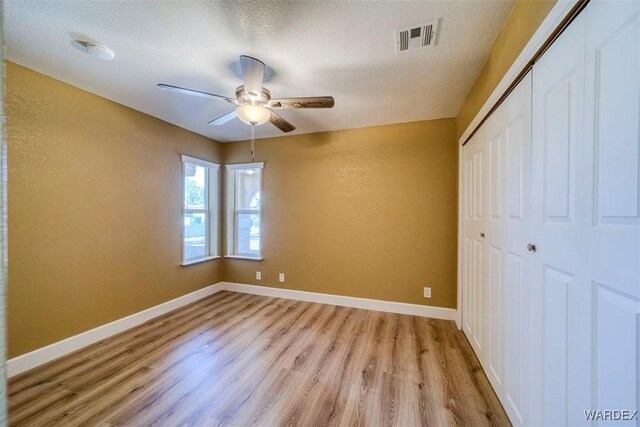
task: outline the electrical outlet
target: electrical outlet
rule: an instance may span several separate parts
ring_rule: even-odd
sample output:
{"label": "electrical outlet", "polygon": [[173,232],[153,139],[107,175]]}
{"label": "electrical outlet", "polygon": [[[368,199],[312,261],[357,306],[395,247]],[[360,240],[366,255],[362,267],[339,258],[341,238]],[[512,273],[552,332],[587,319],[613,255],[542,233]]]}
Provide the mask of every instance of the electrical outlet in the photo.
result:
{"label": "electrical outlet", "polygon": [[256,271],[256,280],[261,280],[261,273],[260,271]]}
{"label": "electrical outlet", "polygon": [[431,288],[429,287],[424,287],[423,290],[423,294],[424,298],[431,298]]}
{"label": "electrical outlet", "polygon": [[285,274],[283,273],[279,273],[279,282],[284,283],[285,281]]}

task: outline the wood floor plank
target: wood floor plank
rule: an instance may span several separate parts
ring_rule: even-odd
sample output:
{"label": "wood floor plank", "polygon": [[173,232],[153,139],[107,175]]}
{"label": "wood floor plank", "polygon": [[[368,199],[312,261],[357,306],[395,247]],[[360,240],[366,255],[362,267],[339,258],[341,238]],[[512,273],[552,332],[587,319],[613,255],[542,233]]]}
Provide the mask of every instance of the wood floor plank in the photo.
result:
{"label": "wood floor plank", "polygon": [[[234,367],[238,367],[237,373],[231,377],[225,383],[229,393],[219,394],[220,399],[203,399],[197,406],[207,405],[211,408],[210,413],[215,418],[224,422],[236,423],[236,415],[242,411],[248,411],[252,404],[260,401],[260,392],[256,393],[257,389],[263,388],[273,381],[279,381],[274,373],[280,372],[280,365],[289,352],[295,349],[295,345],[302,345],[294,327],[285,327],[286,323],[278,322],[280,325],[270,340],[258,346],[250,344],[252,348],[244,348],[242,356],[233,361]],[[311,310],[315,310],[319,308],[310,302],[297,305],[303,309],[298,311],[291,319],[295,325],[296,320],[303,316]],[[254,381],[248,382],[242,380],[245,376],[254,378]],[[176,424],[182,425],[181,421]],[[255,398],[256,394],[259,398]]]}
{"label": "wood floor plank", "polygon": [[[198,355],[198,364],[190,363],[191,370],[203,373],[205,379],[215,378],[210,384],[191,379],[189,374],[183,381],[174,385],[158,396],[154,396],[153,401],[144,403],[142,411],[134,407],[122,418],[115,420],[116,424],[147,424],[159,420],[166,422],[167,418],[177,416],[173,407],[176,402],[189,401],[195,399],[204,399],[209,407],[223,395],[224,389],[231,386],[234,382],[239,380],[239,374],[241,365],[251,358],[257,351],[254,337],[241,328],[228,331],[230,339],[203,349]],[[266,321],[257,333],[267,331],[279,322],[283,322],[287,319],[280,316],[273,316],[270,321]],[[286,302],[272,305],[276,310],[284,308],[284,312],[296,306],[294,302]],[[194,388],[201,391],[201,394],[193,394]],[[212,365],[211,360],[216,360]]]}
{"label": "wood floor plank", "polygon": [[[127,386],[136,389],[140,386],[135,381],[141,372],[149,371],[148,365],[159,358],[171,361],[166,370],[159,372],[156,376],[169,375],[171,369],[188,373],[194,370],[194,362],[199,360],[197,352],[187,351],[169,351],[173,348],[167,344],[175,341],[176,336],[183,336],[183,343],[188,343],[194,338],[187,332],[207,320],[208,315],[203,315],[177,329],[173,329],[160,338],[137,349],[133,356],[129,355],[121,359],[122,365],[118,368],[107,364],[95,367],[93,372],[87,376],[76,377],[67,383],[62,383],[66,388],[77,392],[74,404],[74,409],[57,415],[48,422],[54,422],[64,419],[67,424],[76,419],[83,419],[88,413],[85,406],[91,404],[104,395],[117,396],[122,395],[121,390]],[[236,318],[230,316],[216,318],[217,323],[223,323]],[[234,314],[237,310],[226,312]]]}
{"label": "wood floor plank", "polygon": [[225,291],[208,297],[14,378],[9,381],[9,424],[17,426],[128,426],[135,425],[186,426],[325,426],[510,425],[507,417],[463,334],[447,321],[229,292]]}
{"label": "wood floor plank", "polygon": [[[202,315],[202,311],[216,310],[216,308],[229,310],[229,306],[242,303],[242,299],[249,300],[251,296],[244,294],[225,293],[220,294],[220,298],[201,300],[181,310],[172,312],[109,339],[97,343],[51,363],[14,377],[9,384],[9,393],[15,397],[22,391],[33,386],[55,383],[54,379],[58,381],[82,376],[107,360],[118,357],[120,352],[127,352],[126,344],[134,346],[138,345],[137,339],[149,339],[150,335],[161,333],[169,328],[174,329],[189,321]],[[177,318],[180,323],[174,325]]]}

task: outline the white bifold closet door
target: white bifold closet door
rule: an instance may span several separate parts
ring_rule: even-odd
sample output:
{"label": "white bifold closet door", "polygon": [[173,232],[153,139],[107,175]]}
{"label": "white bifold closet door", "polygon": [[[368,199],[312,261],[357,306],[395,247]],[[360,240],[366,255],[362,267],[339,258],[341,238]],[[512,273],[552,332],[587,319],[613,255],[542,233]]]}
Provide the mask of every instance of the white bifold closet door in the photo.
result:
{"label": "white bifold closet door", "polygon": [[[531,423],[535,425],[587,425],[585,410],[640,410],[640,194],[640,2],[593,0],[533,67],[533,94],[532,195],[533,219],[531,236],[538,248],[533,258],[531,338],[532,388],[537,391],[531,403]],[[630,419],[628,425],[638,425],[638,421]],[[623,421],[604,421],[621,425]]]}
{"label": "white bifold closet door", "polygon": [[587,421],[585,411],[634,411],[640,409],[640,1],[612,1],[592,0],[536,63],[533,68],[465,146],[463,160],[463,328],[486,373],[514,425],[640,425],[636,418],[625,421]]}
{"label": "white bifold closet door", "polygon": [[463,329],[476,353],[481,355],[483,347],[482,330],[483,330],[481,314],[485,311],[482,305],[484,274],[484,244],[483,240],[484,232],[486,196],[485,175],[487,169],[485,165],[486,151],[484,145],[475,138],[465,146],[464,155],[464,177],[466,190],[463,211],[464,222],[463,245],[463,257],[465,261],[463,268],[463,293],[466,297],[463,301],[464,310]]}
{"label": "white bifold closet door", "polygon": [[526,407],[529,400],[528,358],[527,345],[529,341],[527,319],[529,315],[526,291],[530,288],[531,266],[524,261],[531,256],[523,244],[528,238],[531,219],[531,75],[527,74],[514,90],[464,147],[464,180],[465,194],[463,212],[463,329],[480,360],[491,383],[499,396],[512,422],[519,425],[524,424]]}
{"label": "white bifold closet door", "polygon": [[524,78],[485,124],[481,137],[488,150],[488,208],[489,212],[485,226],[487,284],[485,294],[487,343],[483,356],[491,383],[501,392],[503,404],[513,423],[520,426],[526,419],[526,404],[529,400],[527,344],[530,340],[527,322],[529,308],[527,291],[530,287],[531,267],[526,261],[530,256],[522,242],[527,241],[531,219],[531,73]]}
{"label": "white bifold closet door", "polygon": [[[536,248],[529,260],[532,267],[530,303],[533,315],[530,320],[531,340],[530,346],[532,395],[530,425],[562,425],[586,423],[584,409],[590,409],[589,311],[591,290],[587,279],[584,235],[588,214],[586,203],[588,187],[583,174],[584,133],[585,45],[586,14],[582,12],[533,67],[533,93],[532,198],[533,214],[530,235],[531,242]],[[577,412],[568,408],[581,408]]]}
{"label": "white bifold closet door", "polygon": [[[592,291],[592,345],[593,381],[592,406],[597,409],[640,409],[640,1],[592,1],[587,8],[584,132],[584,167],[579,178],[587,183],[587,190],[584,195],[587,212],[587,225],[581,242],[585,251],[586,286]],[[640,421],[610,421],[608,425],[640,425]]]}

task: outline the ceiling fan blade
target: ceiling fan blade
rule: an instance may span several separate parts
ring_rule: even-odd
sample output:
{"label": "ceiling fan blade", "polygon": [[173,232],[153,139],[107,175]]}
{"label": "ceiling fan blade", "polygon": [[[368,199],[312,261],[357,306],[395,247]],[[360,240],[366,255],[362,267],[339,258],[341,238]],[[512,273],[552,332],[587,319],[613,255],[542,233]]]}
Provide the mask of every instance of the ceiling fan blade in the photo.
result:
{"label": "ceiling fan blade", "polygon": [[216,126],[224,124],[236,118],[237,114],[235,110],[234,110],[213,120],[207,123],[210,125],[214,125]]}
{"label": "ceiling fan blade", "polygon": [[257,59],[243,55],[240,58],[240,63],[243,75],[245,93],[254,98],[259,98],[262,94],[264,80],[265,64]]}
{"label": "ceiling fan blade", "polygon": [[282,131],[286,133],[295,130],[295,126],[277,114],[273,112],[271,112],[270,122]]}
{"label": "ceiling fan blade", "polygon": [[277,109],[302,108],[332,108],[335,103],[334,98],[330,96],[323,96],[321,97],[310,97],[288,98],[273,99],[268,102],[266,106],[270,108]]}
{"label": "ceiling fan blade", "polygon": [[227,97],[206,92],[189,89],[171,85],[159,83],[161,84],[156,85],[161,89],[175,92],[184,94],[191,95],[208,98],[224,100],[231,103],[236,103],[236,100]]}

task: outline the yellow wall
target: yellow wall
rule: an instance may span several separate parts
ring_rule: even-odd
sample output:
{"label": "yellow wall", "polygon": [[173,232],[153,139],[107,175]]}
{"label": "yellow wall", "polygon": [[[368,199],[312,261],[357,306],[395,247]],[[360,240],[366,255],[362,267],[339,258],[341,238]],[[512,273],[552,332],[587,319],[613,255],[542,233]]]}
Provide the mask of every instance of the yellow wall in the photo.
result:
{"label": "yellow wall", "polygon": [[506,23],[497,39],[487,60],[479,76],[462,106],[456,119],[457,125],[457,136],[460,137],[488,98],[547,15],[555,3],[555,0],[517,0]]}
{"label": "yellow wall", "polygon": [[[225,260],[224,279],[228,281],[342,295],[447,307],[456,307],[456,237],[457,217],[455,119],[440,120],[256,140],[256,161],[265,161],[263,188],[263,251],[264,261]],[[225,163],[251,162],[248,142],[222,144]],[[432,300],[422,297],[424,285],[432,287]],[[279,272],[286,273],[286,283],[278,283]],[[262,271],[262,282],[255,281],[255,271]]]}
{"label": "yellow wall", "polygon": [[217,282],[221,280],[221,261],[213,261],[181,268],[181,153],[220,162],[221,151],[219,143],[11,63],[7,63],[6,97],[8,140],[9,289],[8,320],[9,358],[16,356]]}

